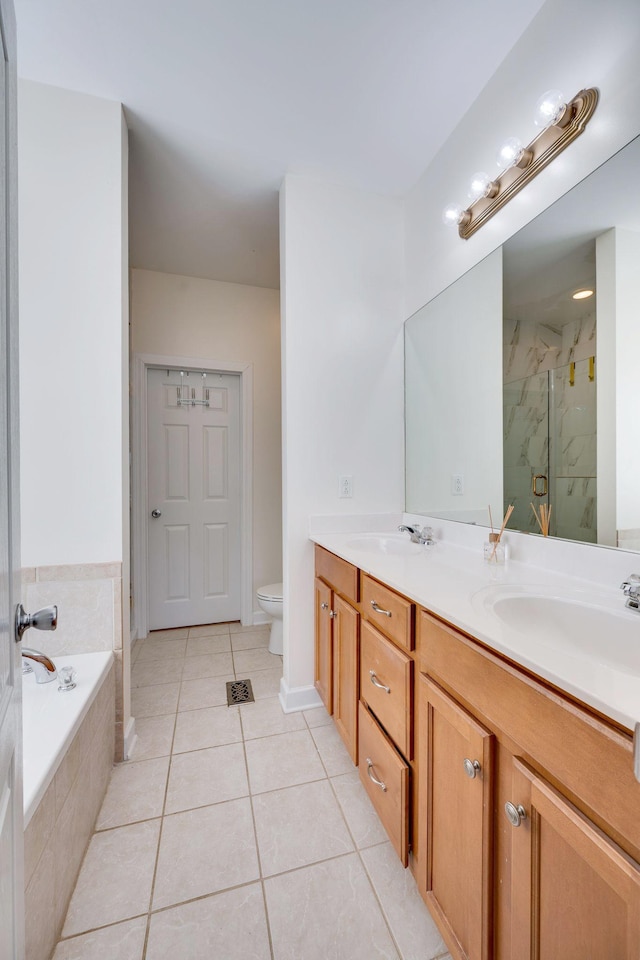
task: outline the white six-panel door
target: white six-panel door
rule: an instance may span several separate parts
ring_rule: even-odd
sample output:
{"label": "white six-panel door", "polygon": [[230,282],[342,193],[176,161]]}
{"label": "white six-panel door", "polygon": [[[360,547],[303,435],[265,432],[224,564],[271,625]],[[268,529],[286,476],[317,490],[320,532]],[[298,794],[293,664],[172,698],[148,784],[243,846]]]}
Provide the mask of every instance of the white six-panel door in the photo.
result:
{"label": "white six-panel door", "polygon": [[240,379],[238,375],[210,373],[204,379],[198,370],[186,372],[149,369],[147,373],[148,517],[149,630],[240,619],[240,492]]}

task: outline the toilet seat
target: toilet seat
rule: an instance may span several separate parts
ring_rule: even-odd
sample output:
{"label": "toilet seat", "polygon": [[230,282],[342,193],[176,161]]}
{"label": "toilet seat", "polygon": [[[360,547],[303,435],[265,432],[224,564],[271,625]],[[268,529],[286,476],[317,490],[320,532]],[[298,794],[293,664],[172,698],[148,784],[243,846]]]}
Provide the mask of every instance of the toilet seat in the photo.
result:
{"label": "toilet seat", "polygon": [[256,594],[259,599],[274,602],[283,602],[283,583],[277,583],[264,586],[258,589]]}

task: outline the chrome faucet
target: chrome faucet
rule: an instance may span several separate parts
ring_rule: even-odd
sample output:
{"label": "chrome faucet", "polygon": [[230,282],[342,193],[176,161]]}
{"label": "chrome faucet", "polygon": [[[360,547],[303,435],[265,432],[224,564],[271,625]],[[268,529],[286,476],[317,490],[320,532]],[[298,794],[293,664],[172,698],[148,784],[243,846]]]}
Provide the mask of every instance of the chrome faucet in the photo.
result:
{"label": "chrome faucet", "polygon": [[400,532],[408,532],[412,543],[423,544],[430,546],[435,545],[436,541],[433,539],[431,527],[420,528],[420,526],[411,526],[402,524],[397,527]]}
{"label": "chrome faucet", "polygon": [[620,589],[622,589],[624,594],[628,598],[625,605],[631,609],[640,610],[640,575],[636,574],[630,574],[626,581],[622,582]]}
{"label": "chrome faucet", "polygon": [[57,670],[55,665],[51,659],[45,654],[30,648],[23,647],[21,651],[22,657],[29,661],[35,675],[36,683],[46,683],[55,680],[57,676]]}

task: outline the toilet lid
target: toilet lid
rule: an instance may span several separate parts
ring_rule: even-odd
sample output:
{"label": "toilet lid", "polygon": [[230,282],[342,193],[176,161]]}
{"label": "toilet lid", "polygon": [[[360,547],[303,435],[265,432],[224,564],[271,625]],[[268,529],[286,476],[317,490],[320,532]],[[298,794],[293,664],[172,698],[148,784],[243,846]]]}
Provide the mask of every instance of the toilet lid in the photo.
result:
{"label": "toilet lid", "polygon": [[276,583],[261,587],[257,591],[257,595],[259,598],[273,601],[283,601],[283,583]]}

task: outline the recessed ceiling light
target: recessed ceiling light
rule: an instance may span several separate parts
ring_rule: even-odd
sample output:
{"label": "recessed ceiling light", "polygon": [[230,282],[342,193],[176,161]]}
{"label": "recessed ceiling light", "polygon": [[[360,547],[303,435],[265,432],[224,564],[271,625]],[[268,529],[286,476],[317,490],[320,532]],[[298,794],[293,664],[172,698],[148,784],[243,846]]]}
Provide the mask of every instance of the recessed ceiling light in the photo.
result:
{"label": "recessed ceiling light", "polygon": [[592,296],[595,292],[591,289],[582,289],[575,292],[571,297],[575,300],[580,300],[585,299]]}

